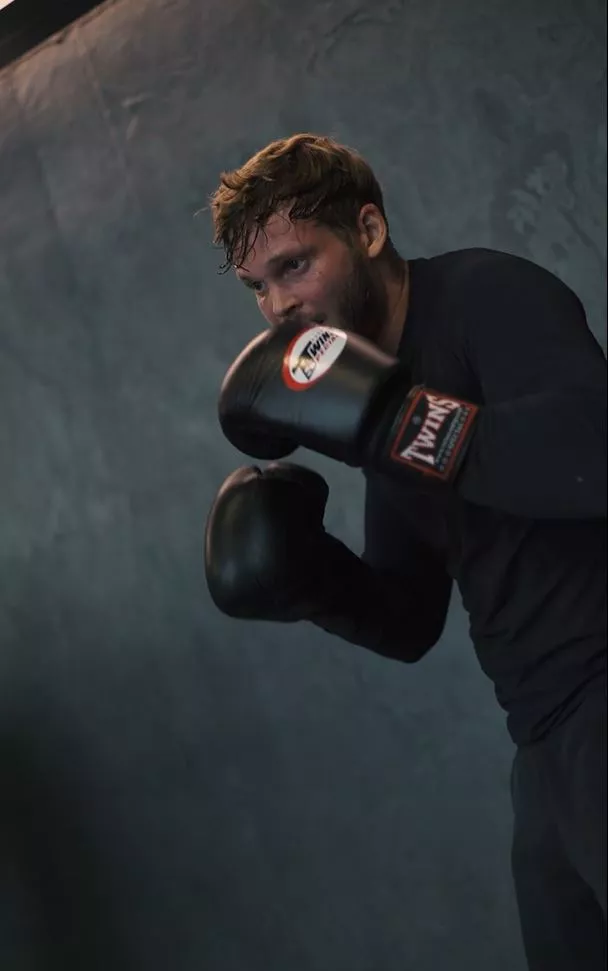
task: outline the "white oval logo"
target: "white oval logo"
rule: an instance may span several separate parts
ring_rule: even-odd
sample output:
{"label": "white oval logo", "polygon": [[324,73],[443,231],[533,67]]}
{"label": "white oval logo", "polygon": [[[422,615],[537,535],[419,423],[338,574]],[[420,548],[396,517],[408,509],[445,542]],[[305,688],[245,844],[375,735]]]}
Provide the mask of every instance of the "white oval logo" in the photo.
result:
{"label": "white oval logo", "polygon": [[347,343],[347,334],[340,330],[319,325],[302,331],[289,345],[284,356],[282,372],[284,383],[293,390],[302,390],[317,382],[330,368],[340,355]]}

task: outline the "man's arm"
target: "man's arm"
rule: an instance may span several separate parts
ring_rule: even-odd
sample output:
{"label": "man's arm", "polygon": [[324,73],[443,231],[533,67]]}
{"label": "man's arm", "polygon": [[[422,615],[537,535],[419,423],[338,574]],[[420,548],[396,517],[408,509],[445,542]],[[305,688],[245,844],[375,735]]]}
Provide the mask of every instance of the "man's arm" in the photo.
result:
{"label": "man's arm", "polygon": [[493,256],[477,273],[476,293],[478,310],[465,324],[470,362],[480,382],[483,399],[471,443],[454,486],[465,500],[521,516],[541,519],[606,518],[606,358],[587,325],[583,307],[573,292],[553,275],[526,260]]}
{"label": "man's arm", "polygon": [[[606,518],[606,359],[587,326],[581,303],[561,281],[534,264],[503,254],[492,254],[451,297],[447,323],[454,328],[459,351],[466,353],[482,388],[477,401],[461,401],[446,388],[414,387],[406,366],[356,334],[322,326],[271,328],[253,340],[229,369],[220,392],[219,415],[224,434],[237,448],[257,458],[282,458],[301,445],[353,466],[375,470],[404,483],[431,477],[471,502],[519,516],[538,519]],[[437,353],[454,353],[454,337],[437,335]]]}
{"label": "man's arm", "polygon": [[435,544],[424,537],[423,530],[438,531],[438,522],[434,520],[437,508],[424,499],[410,498],[409,489],[397,486],[400,494],[398,503],[395,494],[395,485],[382,477],[370,476],[367,481],[365,509],[365,548],[361,559],[334,537],[328,537],[327,555],[319,566],[326,576],[323,604],[310,619],[317,626],[347,641],[389,658],[412,663],[418,661],[437,643],[444,629],[453,583],[447,572],[439,535]]}

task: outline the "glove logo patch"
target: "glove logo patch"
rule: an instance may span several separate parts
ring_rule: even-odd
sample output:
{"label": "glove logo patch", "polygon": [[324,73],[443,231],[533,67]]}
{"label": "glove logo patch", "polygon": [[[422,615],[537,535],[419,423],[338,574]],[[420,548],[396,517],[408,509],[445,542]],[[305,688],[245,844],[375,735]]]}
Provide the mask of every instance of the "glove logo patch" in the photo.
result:
{"label": "glove logo patch", "polygon": [[411,404],[404,417],[391,450],[391,458],[427,475],[446,481],[450,479],[458,465],[470,437],[470,430],[479,409],[477,405],[439,394],[428,389],[415,388],[411,395]]}
{"label": "glove logo patch", "polygon": [[316,326],[300,332],[291,342],[287,348],[283,359],[282,374],[284,383],[292,390],[304,390],[317,382],[331,367],[345,348],[347,341],[346,333],[338,329]]}

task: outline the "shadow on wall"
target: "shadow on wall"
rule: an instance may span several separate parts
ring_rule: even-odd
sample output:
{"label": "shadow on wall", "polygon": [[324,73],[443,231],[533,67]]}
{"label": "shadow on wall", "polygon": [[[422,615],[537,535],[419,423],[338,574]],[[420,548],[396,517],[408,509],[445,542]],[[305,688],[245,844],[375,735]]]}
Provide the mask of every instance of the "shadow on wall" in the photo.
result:
{"label": "shadow on wall", "polygon": [[[39,971],[116,971],[126,966],[126,944],[121,938],[119,923],[104,876],[105,868],[96,844],[94,831],[86,823],[94,819],[75,775],[65,769],[71,763],[64,750],[58,760],[34,731],[33,722],[0,733],[0,857],[3,871],[8,873],[11,885],[19,888],[21,898],[17,903],[17,913],[2,916],[11,923],[6,932],[15,955],[5,953],[6,940],[0,949],[0,965],[12,971],[21,971],[25,949],[29,968],[34,967]],[[75,741],[64,730],[53,732],[54,740],[73,748]]]}
{"label": "shadow on wall", "polygon": [[[15,2],[8,0],[0,0],[0,69],[28,53],[51,37],[66,29],[77,20],[102,5],[103,0],[64,0],[60,3],[40,3],[40,0],[19,0]],[[111,3],[115,0],[104,0]]]}

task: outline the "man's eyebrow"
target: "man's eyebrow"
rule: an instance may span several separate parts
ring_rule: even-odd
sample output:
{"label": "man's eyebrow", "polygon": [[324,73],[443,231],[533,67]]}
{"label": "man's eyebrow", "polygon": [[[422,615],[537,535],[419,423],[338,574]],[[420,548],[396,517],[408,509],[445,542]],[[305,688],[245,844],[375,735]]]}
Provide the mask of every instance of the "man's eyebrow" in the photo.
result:
{"label": "man's eyebrow", "polygon": [[[310,245],[305,247],[300,246],[291,250],[287,250],[272,257],[266,262],[265,270],[271,270],[290,260],[305,258],[313,253],[314,247]],[[239,277],[244,282],[250,279],[253,280],[246,271],[237,266],[237,272],[244,275]]]}

